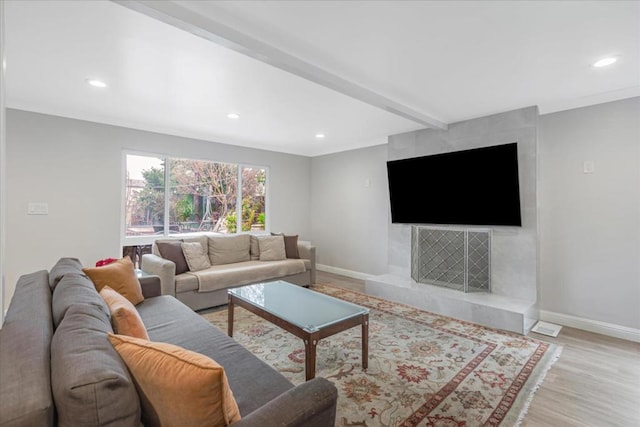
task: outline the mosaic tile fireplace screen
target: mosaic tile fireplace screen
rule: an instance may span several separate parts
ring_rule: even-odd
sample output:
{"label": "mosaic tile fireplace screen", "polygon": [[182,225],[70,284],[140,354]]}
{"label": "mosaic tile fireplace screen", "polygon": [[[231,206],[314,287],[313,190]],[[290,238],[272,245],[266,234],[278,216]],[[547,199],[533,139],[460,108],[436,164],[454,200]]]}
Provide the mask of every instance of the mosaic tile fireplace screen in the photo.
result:
{"label": "mosaic tile fireplace screen", "polygon": [[492,233],[491,229],[481,228],[459,228],[419,226],[412,226],[411,275],[415,282],[440,286],[467,292],[491,292],[490,280],[491,242]]}

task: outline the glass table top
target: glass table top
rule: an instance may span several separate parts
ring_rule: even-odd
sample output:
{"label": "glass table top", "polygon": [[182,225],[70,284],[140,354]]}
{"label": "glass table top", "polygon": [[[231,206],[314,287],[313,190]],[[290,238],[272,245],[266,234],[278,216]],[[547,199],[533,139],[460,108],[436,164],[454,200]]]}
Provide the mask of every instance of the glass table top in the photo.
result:
{"label": "glass table top", "polygon": [[361,315],[369,313],[369,309],[296,285],[281,281],[261,283],[231,289],[227,291],[236,297],[252,304],[308,332],[314,332],[338,322]]}

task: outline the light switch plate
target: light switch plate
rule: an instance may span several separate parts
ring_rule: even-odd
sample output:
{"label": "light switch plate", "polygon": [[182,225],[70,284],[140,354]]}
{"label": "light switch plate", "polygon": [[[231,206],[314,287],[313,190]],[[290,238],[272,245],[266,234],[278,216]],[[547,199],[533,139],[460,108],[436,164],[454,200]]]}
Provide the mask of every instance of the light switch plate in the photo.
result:
{"label": "light switch plate", "polygon": [[44,202],[29,202],[28,205],[28,215],[48,215],[48,203]]}
{"label": "light switch plate", "polygon": [[595,167],[594,161],[590,160],[588,160],[583,162],[583,173],[588,174],[594,173]]}

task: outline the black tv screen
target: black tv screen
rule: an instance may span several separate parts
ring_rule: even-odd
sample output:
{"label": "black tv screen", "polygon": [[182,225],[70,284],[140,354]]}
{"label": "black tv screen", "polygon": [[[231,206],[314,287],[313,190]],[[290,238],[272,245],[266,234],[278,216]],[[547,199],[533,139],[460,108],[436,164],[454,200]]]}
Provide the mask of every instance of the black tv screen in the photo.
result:
{"label": "black tv screen", "polygon": [[507,144],[387,162],[387,167],[390,197],[392,223],[521,226],[521,214],[518,169],[517,142]]}

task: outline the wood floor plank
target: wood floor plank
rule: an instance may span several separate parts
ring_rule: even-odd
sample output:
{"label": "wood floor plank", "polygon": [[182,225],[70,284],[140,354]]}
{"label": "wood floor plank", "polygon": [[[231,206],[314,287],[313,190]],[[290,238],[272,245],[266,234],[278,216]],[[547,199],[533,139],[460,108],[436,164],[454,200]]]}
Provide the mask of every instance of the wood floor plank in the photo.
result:
{"label": "wood floor plank", "polygon": [[[534,396],[522,426],[527,427],[553,426],[584,427],[640,427],[640,344],[567,327],[563,327],[557,338],[531,333],[531,337],[563,346],[563,350],[559,359],[550,369],[544,381]],[[360,292],[366,292],[364,281],[319,271],[316,282],[330,284]]]}

